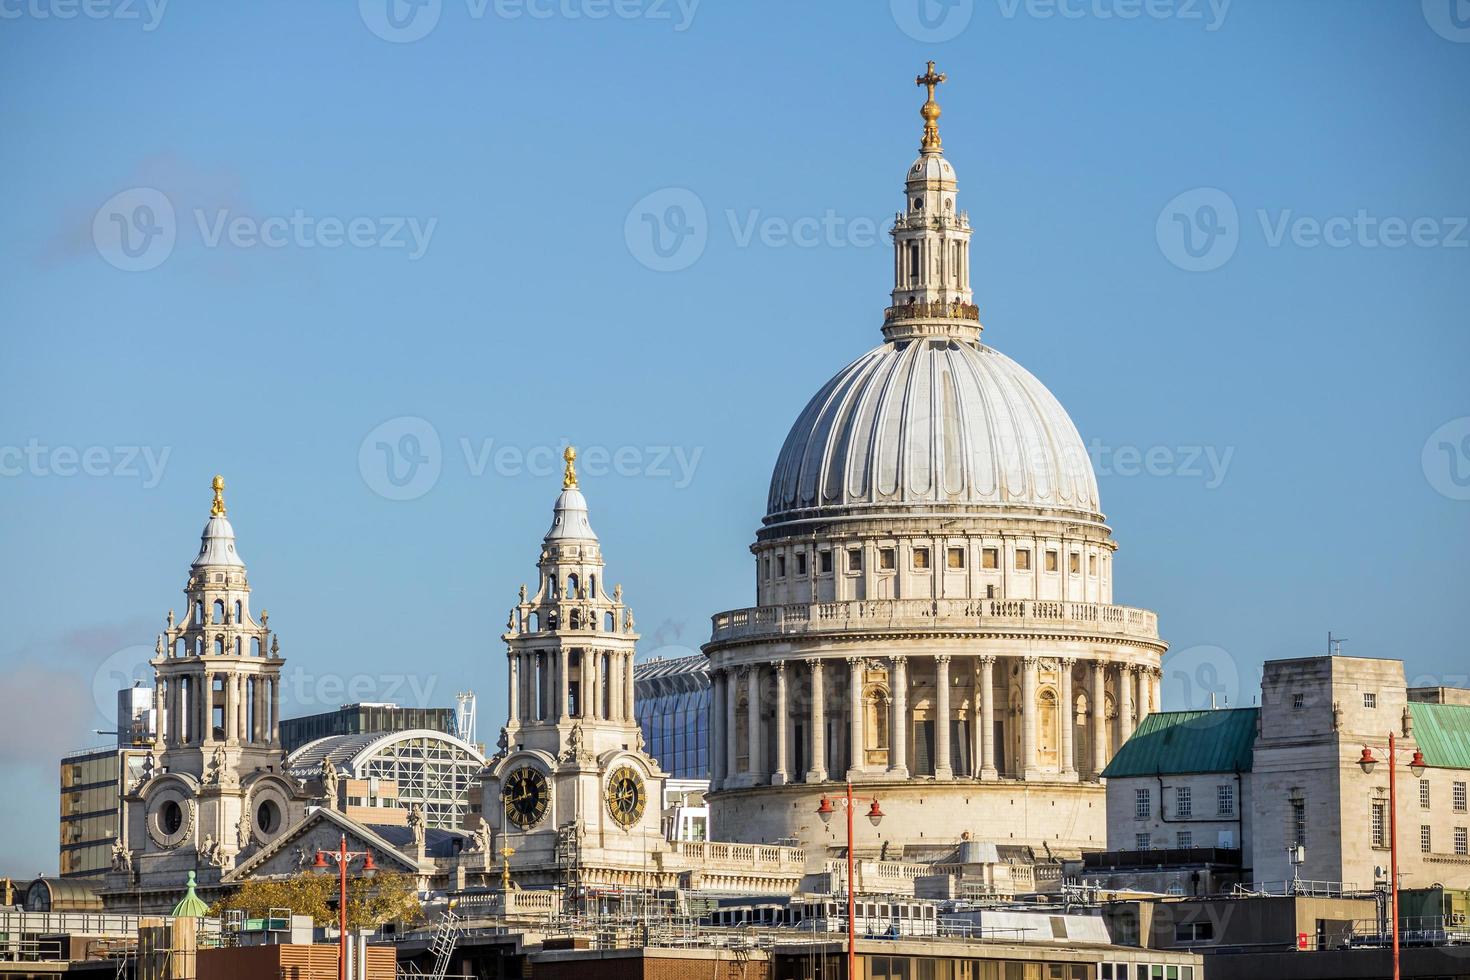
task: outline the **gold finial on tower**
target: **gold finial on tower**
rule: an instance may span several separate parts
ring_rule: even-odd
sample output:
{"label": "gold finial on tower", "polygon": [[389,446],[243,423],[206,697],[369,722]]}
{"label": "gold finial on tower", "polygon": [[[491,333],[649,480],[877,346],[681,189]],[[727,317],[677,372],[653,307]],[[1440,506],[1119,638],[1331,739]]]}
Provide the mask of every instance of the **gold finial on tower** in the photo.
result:
{"label": "gold finial on tower", "polygon": [[211,516],[216,517],[226,516],[226,509],[223,494],[225,483],[222,475],[217,475],[213,477],[212,486],[214,496],[211,508]]}
{"label": "gold finial on tower", "polygon": [[574,489],[578,487],[578,480],[574,465],[577,457],[577,453],[574,447],[568,446],[564,452],[565,468],[563,490]]}
{"label": "gold finial on tower", "polygon": [[916,84],[927,88],[927,100],[921,108],[921,115],[925,121],[924,132],[921,148],[926,152],[932,151],[936,152],[941,149],[941,141],[938,128],[938,120],[941,114],[941,108],[934,98],[936,86],[945,82],[948,76],[944,73],[935,73],[935,61],[928,61],[926,74],[916,77]]}

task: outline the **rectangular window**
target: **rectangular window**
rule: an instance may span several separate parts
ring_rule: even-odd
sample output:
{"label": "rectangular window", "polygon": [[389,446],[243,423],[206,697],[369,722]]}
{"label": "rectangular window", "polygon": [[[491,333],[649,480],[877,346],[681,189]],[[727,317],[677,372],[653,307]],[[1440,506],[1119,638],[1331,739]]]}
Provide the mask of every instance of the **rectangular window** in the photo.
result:
{"label": "rectangular window", "polygon": [[1372,802],[1371,807],[1371,838],[1372,846],[1380,848],[1386,846],[1385,831],[1385,822],[1386,804],[1382,802]]}
{"label": "rectangular window", "polygon": [[1081,572],[1081,557],[1080,553],[1072,552],[1069,558],[1069,572],[1073,575]]}
{"label": "rectangular window", "polygon": [[913,567],[917,570],[926,570],[930,568],[930,556],[928,548],[919,547],[914,549],[913,554]]}
{"label": "rectangular window", "polygon": [[862,550],[858,549],[852,549],[848,551],[848,564],[847,566],[849,571],[861,571],[863,566]]}
{"label": "rectangular window", "polygon": [[1420,832],[1420,847],[1421,853],[1432,853],[1432,833],[1431,826],[1427,825],[1421,825]]}
{"label": "rectangular window", "polygon": [[777,557],[776,561],[777,575],[778,578],[783,578],[786,574],[786,559],[784,555]]}
{"label": "rectangular window", "polygon": [[1222,784],[1217,787],[1217,812],[1219,816],[1233,817],[1235,812],[1235,786],[1228,784]]}
{"label": "rectangular window", "polygon": [[962,548],[949,548],[947,552],[947,566],[951,569],[963,569],[965,566],[965,550]]}
{"label": "rectangular window", "polygon": [[1305,801],[1301,799],[1294,799],[1290,801],[1291,813],[1291,830],[1294,844],[1302,846],[1307,845],[1307,835]]}
{"label": "rectangular window", "polygon": [[1192,831],[1180,831],[1176,832],[1176,847],[1180,849],[1189,849],[1193,847]]}
{"label": "rectangular window", "polygon": [[1467,827],[1456,827],[1454,830],[1454,854],[1463,856],[1467,855],[1467,851],[1470,851],[1470,834],[1467,834]]}
{"label": "rectangular window", "polygon": [[1363,706],[1367,709],[1372,709],[1376,708],[1376,693],[1368,692],[1363,692]]}
{"label": "rectangular window", "polygon": [[1151,836],[1147,833],[1140,833],[1135,835],[1135,850],[1142,851],[1150,850],[1151,845]]}
{"label": "rectangular window", "polygon": [[1088,575],[1095,577],[1097,573],[1097,555],[1090,555],[1088,562]]}
{"label": "rectangular window", "polygon": [[998,568],[998,548],[984,548],[982,551],[982,567],[986,569],[994,569]]}
{"label": "rectangular window", "polygon": [[896,554],[895,549],[891,548],[879,548],[880,566],[880,570],[893,570],[896,566]]}
{"label": "rectangular window", "polygon": [[1031,552],[1027,549],[1018,549],[1015,554],[1015,566],[1017,570],[1029,570],[1031,567]]}
{"label": "rectangular window", "polygon": [[1179,786],[1175,788],[1176,816],[1186,818],[1192,816],[1192,791],[1190,787]]}
{"label": "rectangular window", "polygon": [[798,575],[805,575],[807,571],[806,553],[802,552],[798,552],[795,557],[796,559],[796,571]]}
{"label": "rectangular window", "polygon": [[1045,570],[1049,572],[1054,572],[1058,571],[1058,553],[1053,550],[1049,550],[1045,553],[1044,566]]}
{"label": "rectangular window", "polygon": [[1149,789],[1145,788],[1135,789],[1135,817],[1141,819],[1148,818],[1151,814],[1151,794]]}
{"label": "rectangular window", "polygon": [[1305,701],[1304,693],[1294,693],[1292,696],[1292,707],[1295,709],[1300,709],[1304,707]]}
{"label": "rectangular window", "polygon": [[819,552],[819,571],[824,574],[833,572],[833,567],[832,554],[830,550],[824,550]]}
{"label": "rectangular window", "polygon": [[1431,796],[1430,783],[1426,778],[1419,781],[1419,801],[1421,809],[1429,809],[1431,806]]}
{"label": "rectangular window", "polygon": [[763,561],[763,566],[764,576],[768,581],[771,577],[771,563],[769,558],[765,558]]}
{"label": "rectangular window", "polygon": [[1462,781],[1457,781],[1452,783],[1452,807],[1455,812],[1466,812],[1467,808],[1467,801],[1466,782]]}

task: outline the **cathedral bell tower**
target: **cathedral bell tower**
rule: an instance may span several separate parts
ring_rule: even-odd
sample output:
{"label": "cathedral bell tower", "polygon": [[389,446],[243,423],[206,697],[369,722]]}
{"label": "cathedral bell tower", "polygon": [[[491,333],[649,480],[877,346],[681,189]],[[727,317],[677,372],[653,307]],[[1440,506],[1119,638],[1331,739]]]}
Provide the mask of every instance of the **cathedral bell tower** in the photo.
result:
{"label": "cathedral bell tower", "polygon": [[920,112],[925,122],[919,157],[909,168],[905,183],[906,209],[896,215],[891,233],[895,244],[894,288],[883,331],[886,339],[896,341],[925,337],[977,342],[981,329],[969,276],[969,250],[972,231],[967,213],[957,209],[957,183],[954,168],[944,156],[937,122],[942,112],[935,98],[935,88],[946,80],[946,74],[935,72],[932,60],[926,73],[916,79],[917,84],[927,88],[928,96]]}
{"label": "cathedral bell tower", "polygon": [[577,853],[579,867],[588,860],[638,860],[661,842],[660,815],[664,774],[645,752],[634,705],[635,617],[623,601],[621,585],[608,590],[600,541],[590,525],[587,502],[578,486],[575,449],[566,449],[564,483],[540,552],[538,584],[532,593],[523,585],[504,634],[508,659],[508,720],[501,734],[500,749],[483,774],[483,815],[496,837],[495,848],[513,847],[516,878],[522,885],[566,883],[567,854]]}
{"label": "cathedral bell tower", "polygon": [[165,908],[189,874],[196,874],[202,895],[215,895],[225,874],[302,818],[311,794],[282,771],[285,755],[279,740],[280,679],[284,661],[263,609],[257,617],[250,607],[251,591],[226,510],[223,477],[214,476],[212,506],[184,591],[188,603],[181,619],[170,609],[165,632],[158,635],[154,658],[157,735],[146,777],[123,798],[122,832],[116,845],[104,900],[121,908]]}
{"label": "cathedral bell tower", "polygon": [[178,771],[217,782],[235,781],[239,772],[281,765],[284,755],[279,742],[280,674],[284,663],[264,609],[257,618],[252,612],[245,564],[237,552],[234,530],[226,514],[223,477],[215,476],[211,512],[184,590],[188,602],[182,621],[169,611],[166,631],[159,636],[153,663],[156,673],[155,701],[158,733],[159,771]]}

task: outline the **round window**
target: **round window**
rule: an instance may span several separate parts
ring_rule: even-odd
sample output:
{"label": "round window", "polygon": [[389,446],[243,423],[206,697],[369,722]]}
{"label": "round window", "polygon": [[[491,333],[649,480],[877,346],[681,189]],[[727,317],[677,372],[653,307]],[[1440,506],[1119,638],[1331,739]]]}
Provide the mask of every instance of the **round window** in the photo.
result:
{"label": "round window", "polygon": [[160,826],[164,833],[170,836],[179,832],[183,825],[184,817],[181,805],[176,801],[170,800],[165,802],[160,812]]}
{"label": "round window", "polygon": [[266,800],[260,803],[256,813],[256,826],[260,833],[269,834],[275,831],[280,823],[280,813],[276,803],[271,800]]}

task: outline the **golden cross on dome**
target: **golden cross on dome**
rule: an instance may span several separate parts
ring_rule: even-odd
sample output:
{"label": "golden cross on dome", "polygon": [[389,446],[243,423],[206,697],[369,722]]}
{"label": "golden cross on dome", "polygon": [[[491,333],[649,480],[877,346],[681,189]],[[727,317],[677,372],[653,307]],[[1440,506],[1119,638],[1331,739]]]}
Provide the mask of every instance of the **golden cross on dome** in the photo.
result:
{"label": "golden cross on dome", "polygon": [[928,61],[926,74],[916,77],[916,84],[927,87],[927,99],[921,110],[921,115],[925,121],[922,149],[926,151],[937,151],[942,147],[938,129],[938,120],[942,111],[934,98],[936,86],[947,81],[947,74],[935,72],[935,61]]}
{"label": "golden cross on dome", "polygon": [[574,465],[577,457],[577,453],[574,447],[568,446],[564,452],[565,468],[563,490],[574,489],[578,487],[578,480]]}
{"label": "golden cross on dome", "polygon": [[226,516],[226,509],[223,494],[225,483],[222,475],[217,475],[213,477],[212,486],[214,496],[211,508],[211,516],[216,517]]}

